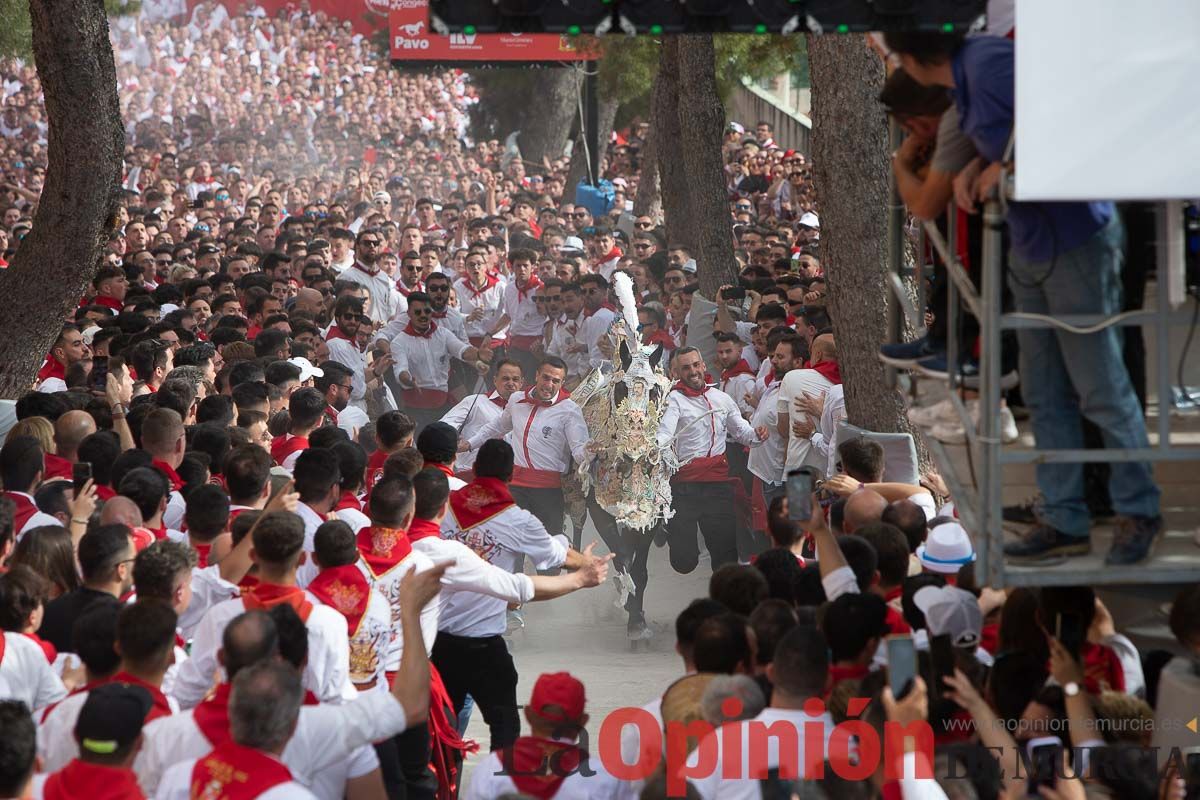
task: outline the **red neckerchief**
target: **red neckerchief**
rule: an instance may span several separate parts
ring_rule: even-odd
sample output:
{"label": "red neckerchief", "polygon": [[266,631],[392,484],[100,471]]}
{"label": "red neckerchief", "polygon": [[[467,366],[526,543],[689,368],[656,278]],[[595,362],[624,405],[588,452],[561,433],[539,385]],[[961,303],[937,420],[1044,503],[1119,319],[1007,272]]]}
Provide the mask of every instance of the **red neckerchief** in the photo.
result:
{"label": "red neckerchief", "polygon": [[248,325],[246,337],[248,341],[253,341],[262,330],[261,326],[257,324],[252,323]]}
{"label": "red neckerchief", "polygon": [[362,350],[357,341],[356,337],[350,337],[342,331],[338,325],[334,324],[329,329],[326,335],[326,341],[343,340],[350,342],[356,349]]}
{"label": "red neckerchief", "polygon": [[509,751],[502,755],[502,763],[511,764],[510,777],[519,792],[544,800],[548,800],[556,794],[566,776],[574,772],[585,754],[576,744],[532,737],[519,737]]}
{"label": "red neckerchief", "polygon": [[710,387],[706,385],[701,389],[697,390],[690,387],[681,381],[677,381],[671,389],[680,392],[687,397],[694,398],[703,397]]}
{"label": "red neckerchief", "polygon": [[366,274],[371,277],[377,276],[380,272],[379,268],[369,269],[363,264],[360,261],[356,260],[353,265],[354,268]]}
{"label": "red neckerchief", "polygon": [[396,288],[400,294],[406,298],[414,292],[424,292],[424,287],[422,282],[418,281],[417,286],[409,290],[401,280],[397,280],[396,284]]}
{"label": "red neckerchief", "polygon": [[94,486],[97,497],[102,501],[106,501],[115,497],[117,493],[111,487],[101,484],[95,484]]}
{"label": "red neckerchief", "polygon": [[207,567],[209,563],[209,559],[212,547],[212,543],[208,544],[192,544],[193,548],[196,552],[198,557],[198,562],[197,566],[202,569]]}
{"label": "red neckerchief", "polygon": [[410,542],[415,542],[427,538],[441,538],[441,529],[439,523],[429,520],[414,518],[407,532]]}
{"label": "red neckerchief", "polygon": [[560,389],[558,394],[555,399],[551,401],[547,401],[534,397],[527,393],[519,402],[532,405],[539,408],[547,408],[564,400],[570,398],[570,393],[564,389]]}
{"label": "red neckerchief", "polygon": [[243,587],[241,594],[244,606],[247,611],[256,610],[268,610],[278,605],[286,604],[292,606],[302,620],[306,622],[312,610],[313,606],[306,596],[304,590],[294,586],[285,586],[266,583],[259,580],[251,587]]}
{"label": "red neckerchief", "polygon": [[1123,667],[1114,650],[1108,646],[1085,642],[1082,649],[1081,659],[1085,677],[1084,682],[1085,691],[1092,694],[1098,694],[1106,690],[1118,692],[1125,692],[1125,679]]}
{"label": "red neckerchief", "polygon": [[368,493],[382,476],[385,463],[390,454],[378,448],[371,456],[368,461],[366,472],[366,484]]}
{"label": "red neckerchief", "polygon": [[584,313],[585,318],[589,318],[600,310],[605,309],[615,312],[616,308],[614,305],[608,302],[604,302],[594,310],[589,310],[585,308],[583,313]]}
{"label": "red neckerchief", "polygon": [[409,556],[412,550],[411,545],[405,530],[372,525],[361,529],[357,536],[357,544],[361,558],[375,578],[380,578],[395,568]]}
{"label": "red neckerchief", "polygon": [[325,412],[325,415],[331,419],[333,425],[336,426],[338,423],[338,411],[330,405],[327,405]]}
{"label": "red neckerchief", "polygon": [[46,800],[75,800],[86,797],[90,800],[145,800],[136,775],[132,769],[89,763],[75,757],[62,769],[50,775],[43,786],[42,797]]}
{"label": "red neckerchief", "polygon": [[860,680],[868,675],[869,669],[867,665],[840,666],[831,664],[829,668],[829,674],[830,684],[834,685],[846,680]]}
{"label": "red neckerchief", "polygon": [[179,491],[183,488],[184,483],[175,469],[165,462],[157,459],[152,461],[151,466],[159,471],[169,479],[173,491]]}
{"label": "red neckerchief", "polygon": [[764,378],[764,387],[770,387],[776,380],[776,373],[773,367],[766,375]]}
{"label": "red neckerchief", "polygon": [[111,297],[102,295],[98,295],[93,299],[92,304],[99,305],[119,313],[123,310],[123,302]]}
{"label": "red neckerchief", "polygon": [[47,481],[59,478],[68,479],[72,479],[74,465],[69,461],[55,454],[49,453],[44,453],[44,468],[43,481]]}
{"label": "red neckerchief", "polygon": [[232,686],[230,682],[223,682],[217,686],[212,695],[201,702],[193,710],[193,720],[209,743],[215,747],[220,745],[230,738],[230,732],[228,708]]}
{"label": "red neckerchief", "polygon": [[431,468],[436,469],[444,474],[449,478],[453,478],[456,477],[452,469],[447,465],[428,461],[424,461],[423,468]]}
{"label": "red neckerchief", "polygon": [[[26,633],[21,635],[23,635],[36,643],[41,648],[49,663],[53,664],[57,657],[58,652],[56,647],[51,643],[40,638],[34,633]],[[0,659],[2,659],[2,651],[3,645],[0,643]]]}
{"label": "red neckerchief", "polygon": [[809,367],[819,373],[833,384],[837,385],[842,383],[838,362],[831,360],[825,360]]}
{"label": "red neckerchief", "polygon": [[34,502],[22,493],[7,491],[2,494],[14,502],[15,508],[13,523],[13,530],[16,534],[20,534],[29,521],[39,510]]}
{"label": "red neckerchief", "polygon": [[674,340],[666,331],[659,329],[653,334],[649,335],[643,334],[642,341],[643,346],[661,345],[664,350],[672,350],[676,348],[676,344]]}
{"label": "red neckerchief", "polygon": [[362,511],[362,507],[361,503],[353,492],[346,490],[341,493],[333,511],[348,510]]}
{"label": "red neckerchief", "polygon": [[223,800],[248,800],[259,797],[273,787],[292,781],[291,772],[282,762],[259,750],[240,745],[229,738],[195,763],[191,775],[190,798],[219,798]]}
{"label": "red neckerchief", "polygon": [[426,339],[430,339],[435,331],[437,330],[437,323],[432,321],[431,321],[428,329],[424,332],[417,331],[410,320],[403,331],[406,334],[412,336]]}
{"label": "red neckerchief", "polygon": [[488,396],[487,399],[499,408],[503,410],[507,405],[507,399],[500,397],[497,393],[493,393],[494,396]]}
{"label": "red neckerchief", "polygon": [[465,531],[482,523],[504,511],[515,503],[507,485],[499,479],[487,477],[477,477],[466,486],[450,494],[449,504],[460,528]]}
{"label": "red neckerchief", "polygon": [[343,566],[323,569],[309,584],[308,590],[326,605],[332,607],[347,619],[349,637],[353,638],[357,633],[368,608],[370,593],[370,584],[355,563]]}
{"label": "red neckerchief", "polygon": [[602,265],[614,259],[619,260],[623,255],[623,253],[615,244],[612,249],[604,256],[600,258],[592,264],[593,272],[599,273]]}
{"label": "red neckerchief", "polygon": [[721,376],[721,381],[723,383],[739,375],[756,375],[755,371],[751,369],[745,358],[739,360],[736,364],[729,368],[722,371]]}
{"label": "red neckerchief", "polygon": [[535,274],[531,274],[530,278],[526,283],[524,287],[516,286],[518,294],[518,302],[523,302],[527,295],[539,288],[543,285],[539,277]]}
{"label": "red neckerchief", "polygon": [[51,355],[47,357],[46,361],[37,374],[38,381],[41,382],[51,378],[57,378],[65,381],[65,366]]}
{"label": "red neckerchief", "polygon": [[495,287],[499,282],[499,278],[493,274],[489,273],[485,273],[485,286],[481,289],[476,286],[474,280],[469,277],[463,282],[474,298],[478,298],[488,291]]}
{"label": "red neckerchief", "polygon": [[278,465],[282,466],[284,460],[294,452],[308,448],[309,444],[306,437],[295,436],[287,434],[273,438],[270,451],[272,458]]}
{"label": "red neckerchief", "polygon": [[167,538],[167,530],[165,525],[155,528],[151,528],[147,527],[146,530],[153,534],[155,541],[161,541]]}
{"label": "red neckerchief", "polygon": [[149,683],[124,671],[119,671],[106,683],[114,683],[141,687],[149,693],[153,700],[153,704],[145,719],[145,724],[162,717],[169,716],[173,713],[172,709],[166,697],[162,692],[160,687]]}

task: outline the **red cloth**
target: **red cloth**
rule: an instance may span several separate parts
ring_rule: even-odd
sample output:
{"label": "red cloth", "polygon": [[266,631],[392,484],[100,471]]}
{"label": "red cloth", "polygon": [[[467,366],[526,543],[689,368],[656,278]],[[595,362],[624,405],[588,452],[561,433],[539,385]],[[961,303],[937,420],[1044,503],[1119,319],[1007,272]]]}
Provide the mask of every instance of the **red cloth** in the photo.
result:
{"label": "red cloth", "polygon": [[650,335],[643,334],[642,341],[642,346],[648,346],[661,345],[664,351],[670,351],[676,349],[676,344],[673,338],[665,331],[661,329]]}
{"label": "red cloth", "polygon": [[15,507],[13,529],[15,533],[19,534],[27,524],[31,517],[39,511],[34,502],[24,495],[13,492],[2,492],[3,496],[8,498],[14,503]]}
{"label": "red cloth", "polygon": [[456,477],[452,469],[447,465],[435,462],[425,461],[422,468],[430,468],[439,470],[448,477],[446,478],[452,478]]}
{"label": "red cloth", "polygon": [[999,625],[996,623],[987,623],[982,626],[980,646],[989,653],[994,655],[998,651],[999,643]]}
{"label": "red cloth", "polygon": [[408,537],[410,542],[414,542],[428,538],[440,538],[440,525],[436,522],[429,520],[414,518],[407,532]]}
{"label": "red cloth", "polygon": [[69,461],[54,454],[48,453],[44,453],[44,460],[43,481],[47,481],[55,479],[64,479],[71,480],[73,477],[73,469],[74,465]]}
{"label": "red cloth", "polygon": [[1102,691],[1109,690],[1124,693],[1126,684],[1123,668],[1115,651],[1110,646],[1088,642],[1083,645],[1082,658],[1085,676],[1084,689],[1091,694],[1098,694]]}
{"label": "red cloth", "polygon": [[287,604],[292,606],[302,620],[306,622],[314,605],[306,598],[305,591],[295,586],[285,586],[266,583],[260,580],[251,587],[243,587],[241,594],[244,606],[247,611],[256,610],[268,610],[278,605]]}
{"label": "red cloth", "polygon": [[212,547],[212,544],[193,544],[193,548],[196,552],[198,557],[198,567],[202,569],[207,567],[209,563],[209,559]]}
{"label": "red cloth", "polygon": [[[53,664],[57,657],[58,652],[56,647],[51,643],[40,638],[34,633],[27,633],[23,636],[32,640],[41,648],[49,663]],[[0,660],[2,660],[3,645],[0,643]]]}
{"label": "red cloth", "polygon": [[341,493],[333,511],[348,510],[362,511],[362,505],[355,494],[350,491],[346,490]]}
{"label": "red cloth", "polygon": [[391,571],[407,558],[412,551],[411,544],[404,529],[387,528],[380,526],[370,526],[359,530],[357,537],[357,544],[361,557],[373,576],[379,578]]}
{"label": "red cloth", "polygon": [[522,302],[528,294],[530,294],[543,286],[542,282],[536,274],[532,274],[524,287],[517,286],[518,296],[518,302]]}
{"label": "red cloth", "polygon": [[429,339],[437,329],[437,323],[432,321],[427,329],[423,332],[417,330],[413,325],[411,319],[402,332],[415,337]]}
{"label": "red cloth", "polygon": [[838,362],[829,360],[830,361],[823,361],[811,366],[812,369],[820,374],[832,383],[838,385],[842,383]]}
{"label": "red cloth", "polygon": [[463,488],[451,493],[449,502],[460,528],[465,531],[470,529],[501,513],[515,504],[507,485],[499,479],[487,477],[478,477]]}
{"label": "red cloth", "polygon": [[307,437],[294,436],[289,434],[284,434],[273,439],[270,452],[275,463],[282,466],[285,459],[293,453],[308,448],[309,444]]}
{"label": "red cloth", "polygon": [[309,584],[308,590],[326,605],[332,607],[346,618],[348,625],[348,634],[352,639],[356,634],[367,611],[370,594],[370,584],[355,563],[343,566],[323,569]]}
{"label": "red cloth", "polygon": [[518,402],[533,405],[539,408],[544,408],[549,407],[570,397],[570,393],[564,389],[560,389],[558,394],[553,401],[546,401],[528,394]]}
{"label": "red cloth", "polygon": [[130,769],[88,763],[77,758],[72,760],[62,769],[50,775],[43,787],[42,796],[46,800],[78,800],[83,797],[92,800],[145,800],[135,773]]}
{"label": "red cloth", "polygon": [[232,739],[228,739],[198,761],[192,771],[190,796],[196,798],[219,798],[223,800],[253,800],[273,787],[292,781],[292,776],[288,768],[280,761],[261,751],[237,744]]}
{"label": "red cloth", "polygon": [[[567,774],[574,772],[585,754],[576,744],[526,736],[518,738],[501,762],[512,765],[511,777],[516,788],[522,793],[544,800],[551,798],[556,794]],[[548,768],[550,764],[557,765],[556,769]]]}
{"label": "red cloth", "polygon": [[680,468],[672,478],[672,482],[720,482],[728,479],[728,464],[725,454],[715,456],[694,458]]}
{"label": "red cloth", "polygon": [[50,378],[57,378],[65,381],[65,366],[52,356],[48,356],[47,359],[37,374],[38,381],[39,383]]}
{"label": "red cloth", "polygon": [[499,283],[499,278],[491,273],[485,275],[485,286],[481,289],[476,287],[473,280],[469,279],[463,282],[464,284],[473,297],[477,298],[481,296]]}
{"label": "red cloth", "polygon": [[357,339],[346,334],[335,324],[330,327],[326,336],[326,341],[343,340],[350,342],[357,348],[361,349],[358,344]]}
{"label": "red cloth", "polygon": [[369,458],[366,473],[366,486],[368,493],[382,476],[385,462],[390,454],[378,448]]}
{"label": "red cloth", "polygon": [[402,395],[405,405],[412,408],[438,408],[447,404],[449,397],[448,391],[437,389],[415,388],[407,388],[402,390]]}
{"label": "red cloth", "polygon": [[679,391],[688,397],[694,398],[701,397],[707,392],[710,387],[706,386],[699,390],[693,389],[681,381],[678,381],[673,385],[672,390]]}
{"label": "red cloth", "polygon": [[119,301],[113,297],[102,295],[97,295],[92,300],[90,304],[95,305],[99,305],[114,311],[119,314],[123,309],[124,305],[123,301]]}
{"label": "red cloth", "polygon": [[193,720],[207,740],[215,747],[227,741],[230,737],[228,706],[232,687],[230,683],[225,682],[218,685],[212,695],[197,705],[193,711]]}
{"label": "red cloth", "polygon": [[458,786],[462,761],[466,756],[478,750],[478,744],[472,740],[464,740],[458,733],[456,727],[457,720],[454,714],[454,707],[440,674],[434,665],[430,662],[430,692],[429,725],[431,741],[431,766],[438,779],[437,798],[453,798],[458,796]]}
{"label": "red cloth", "polygon": [[729,368],[722,371],[720,380],[723,383],[739,375],[756,375],[756,373],[749,365],[746,359],[740,359],[736,364]]}
{"label": "red cloth", "polygon": [[109,487],[101,484],[95,484],[94,488],[98,499],[102,501],[106,501],[117,495],[116,491]]}

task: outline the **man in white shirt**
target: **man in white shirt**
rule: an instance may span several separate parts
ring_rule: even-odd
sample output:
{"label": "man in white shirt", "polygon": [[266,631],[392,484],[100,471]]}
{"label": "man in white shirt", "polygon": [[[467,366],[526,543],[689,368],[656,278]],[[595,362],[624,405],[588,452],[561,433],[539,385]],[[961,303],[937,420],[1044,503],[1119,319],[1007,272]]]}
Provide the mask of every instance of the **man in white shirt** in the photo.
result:
{"label": "man in white shirt", "polygon": [[480,374],[485,373],[492,354],[486,346],[477,348],[457,338],[449,328],[440,326],[432,319],[433,311],[429,295],[422,292],[413,292],[408,299],[408,323],[390,342],[396,377],[401,387],[406,414],[416,423],[418,433],[426,424],[440,419],[450,405],[448,386],[451,358],[458,359],[473,365]]}
{"label": "man in white shirt", "polygon": [[45,653],[33,639],[14,632],[0,632],[0,680],[0,700],[16,700],[24,703],[27,708],[36,711],[61,700],[67,696],[67,690],[47,659]]}
{"label": "man in white shirt", "polygon": [[[453,426],[458,432],[461,439],[468,439],[484,427],[499,418],[512,395],[521,390],[524,382],[521,365],[510,359],[502,359],[496,363],[492,392],[469,395],[464,398],[442,417],[441,421]],[[454,470],[465,480],[470,480],[476,449],[458,453]]]}
{"label": "man in white shirt", "polygon": [[584,303],[583,342],[587,347],[588,363],[589,369],[594,368],[611,359],[601,350],[601,341],[606,338],[617,312],[615,307],[608,301],[609,283],[602,275],[583,275],[579,282]]}
{"label": "man in white shirt", "polygon": [[[518,507],[507,485],[513,474],[513,448],[500,439],[490,439],[481,446],[475,465],[476,477],[468,486],[450,495],[450,511],[442,522],[442,536],[466,545],[487,562],[512,572],[519,572],[527,556],[538,570],[582,569],[595,559],[569,548],[563,536],[550,536],[534,515]],[[461,711],[466,694],[470,694],[490,727],[492,750],[511,745],[519,733],[516,697],[517,674],[503,637],[507,602],[502,599],[457,591],[445,597],[433,657],[457,713]]]}
{"label": "man in white shirt", "polygon": [[44,473],[44,453],[37,439],[31,436],[7,437],[0,451],[0,479],[5,489],[0,495],[14,503],[13,522],[13,532],[15,540],[19,540],[26,530],[45,525],[61,527],[61,522],[55,517],[40,511],[35,502],[32,494],[42,482]]}
{"label": "man in white shirt", "polygon": [[465,317],[465,329],[468,340],[473,346],[480,347],[493,331],[499,333],[504,329],[496,330],[496,324],[504,313],[503,304],[505,286],[501,278],[488,272],[486,247],[482,251],[472,248],[465,261],[466,275],[454,282],[454,287],[460,311]]}
{"label": "man in white shirt", "polygon": [[[384,391],[382,377],[391,365],[391,355],[375,359],[368,367],[367,353],[359,344],[359,331],[365,302],[363,298],[344,295],[336,300],[333,314],[334,320],[326,335],[326,345],[329,350],[329,360],[342,364],[352,371],[349,405],[361,411],[366,410],[366,396],[368,391]],[[389,399],[386,404],[390,411],[392,404]]]}
{"label": "man in white shirt", "polygon": [[534,297],[542,284],[535,271],[537,256],[532,250],[515,249],[509,255],[513,278],[504,291],[503,314],[490,330],[489,335],[494,335],[508,327],[508,356],[521,363],[527,380],[531,380],[538,360],[532,349],[542,338],[545,315],[539,312]]}
{"label": "man in white shirt", "polygon": [[[783,779],[804,778],[815,766],[806,760],[816,755],[823,763],[827,757],[834,724],[828,712],[812,716],[804,710],[809,698],[824,696],[829,666],[828,645],[817,627],[797,626],[784,636],[776,646],[773,661],[767,667],[766,676],[773,688],[769,706],[753,719],[727,723],[718,731],[713,731],[686,760],[689,766],[695,766],[699,753],[717,752],[715,761],[705,775],[690,780],[703,800],[759,800],[762,790],[759,783],[773,770]],[[820,731],[822,743],[819,747],[805,741],[816,731]],[[734,742],[741,742],[732,752],[726,746]],[[771,732],[765,736],[760,735],[765,724]],[[751,737],[751,726],[759,731]]]}
{"label": "man in white shirt", "polygon": [[338,702],[353,699],[356,693],[349,679],[349,645],[345,620],[336,610],[324,605],[297,585],[296,573],[304,548],[304,524],[300,517],[289,512],[269,512],[259,518],[252,532],[253,560],[258,567],[257,584],[243,588],[241,597],[223,602],[210,609],[197,627],[189,660],[180,668],[174,695],[182,708],[191,708],[201,701],[211,687],[217,668],[216,655],[224,628],[231,619],[248,610],[267,609],[282,603],[291,604],[307,625],[309,640],[309,657],[304,673],[305,685],[321,701]]}
{"label": "man in white shirt", "polygon": [[590,460],[585,448],[590,438],[581,410],[562,387],[568,373],[561,359],[551,356],[543,359],[537,370],[534,385],[529,389],[514,395],[498,418],[460,443],[459,452],[476,449],[489,439],[513,435],[516,460],[512,482],[512,495],[521,507],[531,512],[552,536],[563,533],[565,506],[562,489],[562,476],[569,470],[572,457],[577,464]]}
{"label": "man in white shirt", "polygon": [[584,324],[586,320],[581,286],[576,283],[567,283],[561,291],[563,318],[556,327],[554,335],[546,352],[563,360],[568,366],[568,378],[567,385],[574,386],[588,373],[590,364],[587,345],[584,336]]}
{"label": "man in white shirt", "polygon": [[383,251],[384,237],[381,231],[373,228],[359,231],[355,246],[356,261],[339,275],[339,279],[360,284],[366,288],[371,301],[368,314],[374,323],[386,323],[407,308],[404,297],[398,292],[392,279],[380,269],[378,264],[379,254]]}
{"label": "man in white shirt", "polygon": [[676,571],[685,574],[694,570],[700,560],[696,532],[698,526],[703,536],[713,569],[737,560],[735,529],[734,494],[730,481],[725,450],[727,437],[747,447],[758,448],[768,437],[767,427],[752,428],[731,397],[706,384],[706,368],[699,350],[694,347],[683,347],[676,351],[672,360],[672,370],[677,382],[670,393],[660,423],[657,437],[660,448],[673,448],[681,467],[671,481],[675,515],[667,524],[671,564]]}
{"label": "man in white shirt", "polygon": [[84,340],[80,329],[74,325],[66,325],[52,346],[45,363],[39,372],[36,391],[48,393],[66,391],[67,387],[65,380],[66,372],[73,364],[90,357],[90,349]]}
{"label": "man in white shirt", "polygon": [[[841,383],[840,373],[838,369],[836,350],[832,335],[822,334],[813,339],[808,367],[794,370],[786,376],[777,397],[780,429],[788,439],[786,469],[790,471],[806,465],[826,471],[828,460],[827,449],[814,448],[813,435],[816,431],[816,418],[802,410],[802,406],[810,401],[806,398],[819,398],[822,393]],[[791,422],[801,423],[796,427]]]}

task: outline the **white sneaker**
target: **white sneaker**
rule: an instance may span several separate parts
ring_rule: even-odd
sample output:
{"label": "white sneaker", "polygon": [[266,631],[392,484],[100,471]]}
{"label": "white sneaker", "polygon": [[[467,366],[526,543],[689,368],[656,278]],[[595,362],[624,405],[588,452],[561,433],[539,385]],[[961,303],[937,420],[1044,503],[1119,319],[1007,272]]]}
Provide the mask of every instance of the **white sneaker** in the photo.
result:
{"label": "white sneaker", "polygon": [[1001,441],[1006,444],[1014,442],[1019,438],[1019,434],[1013,414],[1007,406],[1000,407],[1000,431]]}
{"label": "white sneaker", "polygon": [[[940,424],[959,424],[959,417],[951,398],[948,397],[931,406],[910,408],[907,413],[909,421],[918,427],[931,428]],[[968,411],[977,415],[978,400],[974,399],[965,401]]]}
{"label": "white sneaker", "polygon": [[[934,426],[931,431],[931,435],[940,442],[951,444],[966,444],[967,438],[966,432],[960,420],[956,418],[952,421],[940,423]],[[999,416],[1001,442],[1007,444],[1016,441],[1019,436],[1014,417],[1007,406],[1001,406]],[[978,425],[979,411],[977,403],[974,407],[968,407],[973,422]]]}

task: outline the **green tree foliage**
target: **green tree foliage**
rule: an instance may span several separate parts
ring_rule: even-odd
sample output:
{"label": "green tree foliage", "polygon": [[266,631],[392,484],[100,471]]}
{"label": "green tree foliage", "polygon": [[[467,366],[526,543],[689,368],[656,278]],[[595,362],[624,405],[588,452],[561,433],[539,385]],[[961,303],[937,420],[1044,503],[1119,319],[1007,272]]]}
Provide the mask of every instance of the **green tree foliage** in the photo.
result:
{"label": "green tree foliage", "polygon": [[[27,58],[32,55],[31,34],[28,0],[0,0],[0,57],[13,56]],[[121,16],[136,13],[140,8],[140,3],[136,0],[103,0],[108,16]]]}

